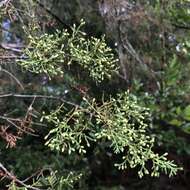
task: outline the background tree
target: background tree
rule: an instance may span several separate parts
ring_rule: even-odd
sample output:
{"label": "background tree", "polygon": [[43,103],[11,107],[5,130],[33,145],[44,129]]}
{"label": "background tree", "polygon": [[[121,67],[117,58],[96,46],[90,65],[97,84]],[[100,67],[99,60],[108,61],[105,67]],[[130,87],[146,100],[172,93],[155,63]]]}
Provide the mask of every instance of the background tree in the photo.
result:
{"label": "background tree", "polygon": [[[156,1],[99,1],[95,3],[91,0],[81,1],[21,1],[3,1],[1,15],[2,24],[1,89],[0,102],[2,106],[1,113],[1,136],[4,141],[1,145],[1,162],[2,188],[8,185],[10,189],[104,189],[108,186],[113,189],[135,188],[142,187],[146,189],[151,186],[163,189],[159,182],[165,180],[164,186],[177,184],[184,188],[188,186],[187,182],[188,168],[184,159],[180,159],[183,154],[188,160],[189,152],[188,140],[189,122],[189,116],[188,59],[188,8],[184,1],[174,1],[170,2]],[[169,180],[159,173],[163,172],[172,176],[181,168],[168,160],[175,160],[184,167],[185,174],[181,173]],[[140,181],[136,174],[141,177],[147,173],[160,178],[155,180],[147,177]],[[107,35],[106,38],[101,36],[105,31]],[[82,17],[86,22],[86,26],[81,19]],[[169,155],[163,154],[167,150]],[[120,171],[116,168],[124,170]]]}

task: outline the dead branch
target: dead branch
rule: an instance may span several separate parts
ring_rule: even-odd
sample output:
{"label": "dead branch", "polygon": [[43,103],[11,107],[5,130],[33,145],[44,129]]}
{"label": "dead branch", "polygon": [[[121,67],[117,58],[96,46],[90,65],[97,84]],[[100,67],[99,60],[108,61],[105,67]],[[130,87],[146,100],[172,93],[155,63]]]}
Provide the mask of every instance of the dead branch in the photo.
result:
{"label": "dead branch", "polygon": [[79,105],[74,103],[63,99],[63,98],[55,96],[41,95],[34,95],[22,94],[18,94],[11,93],[7,94],[0,94],[0,98],[14,97],[19,98],[29,98],[44,99],[48,99],[57,100],[69,105],[71,105],[75,107],[82,107]]}
{"label": "dead branch", "polygon": [[13,79],[14,79],[15,82],[20,86],[23,91],[24,89],[24,88],[22,84],[21,83],[18,78],[17,78],[11,73],[5,69],[3,69],[0,65],[0,71],[4,72],[5,73],[11,77]]}
{"label": "dead branch", "polygon": [[6,169],[2,163],[0,161],[0,168],[3,172],[4,173],[4,177],[5,177],[17,183],[22,186],[28,188],[26,189],[37,190],[44,190],[42,189],[41,189],[34,187],[30,185],[25,184],[24,182],[20,180],[14,175]]}

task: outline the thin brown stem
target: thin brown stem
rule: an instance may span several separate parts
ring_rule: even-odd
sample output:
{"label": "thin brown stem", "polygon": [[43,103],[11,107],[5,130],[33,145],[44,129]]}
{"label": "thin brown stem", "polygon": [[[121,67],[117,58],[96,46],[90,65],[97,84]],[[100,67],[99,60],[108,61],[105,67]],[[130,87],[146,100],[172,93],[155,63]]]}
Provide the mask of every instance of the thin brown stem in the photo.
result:
{"label": "thin brown stem", "polygon": [[19,126],[15,124],[15,122],[10,119],[12,118],[3,117],[5,116],[0,116],[0,119],[7,121],[7,122],[16,128],[24,133],[34,136],[39,136],[37,135],[36,135],[30,132],[23,129]]}
{"label": "thin brown stem", "polygon": [[22,84],[21,83],[18,78],[16,78],[13,74],[6,70],[0,67],[0,71],[4,72],[5,73],[11,77],[21,88],[23,91],[24,89],[24,88]]}
{"label": "thin brown stem", "polygon": [[6,169],[2,163],[0,161],[0,168],[4,173],[6,178],[7,178],[17,183],[22,186],[28,188],[26,189],[37,190],[43,190],[36,187],[33,187],[33,186],[25,184],[24,182],[20,180],[14,175]]}
{"label": "thin brown stem", "polygon": [[23,94],[18,94],[10,93],[8,94],[1,94],[0,97],[1,98],[13,97],[20,98],[30,98],[43,99],[47,99],[58,100],[69,105],[71,105],[75,107],[81,107],[81,106],[69,101],[63,99],[63,98],[55,96],[41,95],[31,95],[25,94],[27,95]]}

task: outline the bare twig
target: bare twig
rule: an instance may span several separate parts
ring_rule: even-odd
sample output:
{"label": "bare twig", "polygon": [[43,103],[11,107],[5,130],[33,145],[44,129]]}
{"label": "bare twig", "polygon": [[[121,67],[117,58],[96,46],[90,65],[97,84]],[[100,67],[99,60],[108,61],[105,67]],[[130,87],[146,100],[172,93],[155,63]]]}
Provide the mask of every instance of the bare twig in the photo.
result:
{"label": "bare twig", "polygon": [[54,13],[49,9],[42,3],[38,0],[35,2],[42,8],[50,15],[65,27],[68,29],[70,29],[70,27],[60,18]]}
{"label": "bare twig", "polygon": [[25,184],[24,182],[18,179],[17,178],[17,177],[7,170],[1,162],[0,163],[0,168],[4,173],[6,178],[7,178],[19,184],[19,185],[23,185],[21,186],[28,188],[26,189],[37,190],[43,190],[36,187],[34,187],[30,185]]}
{"label": "bare twig", "polygon": [[58,100],[66,104],[71,105],[75,107],[82,107],[79,105],[74,103],[63,99],[63,98],[55,96],[41,95],[31,95],[25,94],[27,95],[23,94],[18,94],[11,93],[7,94],[0,94],[0,98],[14,97],[19,98],[29,98],[44,99],[49,99]]}
{"label": "bare twig", "polygon": [[7,74],[12,78],[13,78],[16,83],[20,86],[23,91],[24,89],[24,88],[20,81],[16,78],[13,74],[6,70],[1,67],[0,66],[0,71],[1,71]]}
{"label": "bare twig", "polygon": [[30,105],[27,110],[25,117],[26,122],[27,121],[28,116],[32,114],[33,113],[31,113],[33,109],[33,105],[35,101],[36,97],[37,96],[35,96],[32,101]]}
{"label": "bare twig", "polygon": [[[12,125],[16,128],[24,133],[34,136],[39,136],[32,133],[21,128],[20,126],[16,125],[14,121],[10,118],[2,116],[0,116],[0,119],[6,120],[8,123]],[[23,122],[22,119],[21,122]]]}
{"label": "bare twig", "polygon": [[[21,118],[16,118],[6,117],[5,115],[3,116],[0,115],[0,119],[7,120],[7,119],[12,121],[15,122],[23,122],[23,119]],[[31,124],[39,126],[41,126],[45,127],[47,125],[40,123],[31,121]],[[27,122],[27,121],[26,120],[26,122]]]}
{"label": "bare twig", "polygon": [[6,56],[2,55],[4,56],[0,56],[0,59],[23,59],[23,57],[22,56],[10,55],[4,55]]}
{"label": "bare twig", "polygon": [[17,45],[19,44],[8,44],[2,43],[0,44],[1,48],[2,48],[6,50],[12,51],[17,53],[21,53],[23,51],[19,48],[22,48],[22,45],[21,47]]}
{"label": "bare twig", "polygon": [[28,181],[34,177],[40,175],[43,170],[39,170],[41,171],[37,171],[30,176],[23,180],[21,181],[24,183]]}

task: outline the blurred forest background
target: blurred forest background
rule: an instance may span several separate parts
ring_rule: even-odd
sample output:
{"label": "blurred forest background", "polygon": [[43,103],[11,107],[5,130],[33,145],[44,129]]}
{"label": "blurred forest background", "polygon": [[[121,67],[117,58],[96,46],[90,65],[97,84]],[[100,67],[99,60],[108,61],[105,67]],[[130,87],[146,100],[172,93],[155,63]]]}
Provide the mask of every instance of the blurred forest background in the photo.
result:
{"label": "blurred forest background", "polygon": [[[81,0],[0,0],[0,7],[0,149],[0,189],[21,190],[36,190],[45,189],[60,190],[64,189],[125,190],[186,190],[190,189],[190,94],[190,1],[186,0]],[[123,158],[124,163],[115,168],[114,163],[120,163]],[[126,121],[130,128],[122,127]],[[159,160],[156,153],[164,156]],[[175,164],[168,162],[164,159],[173,160]],[[148,149],[155,151],[149,155]],[[111,128],[112,123],[117,128]],[[152,167],[153,173],[149,172]],[[124,119],[125,114],[128,121]]]}

